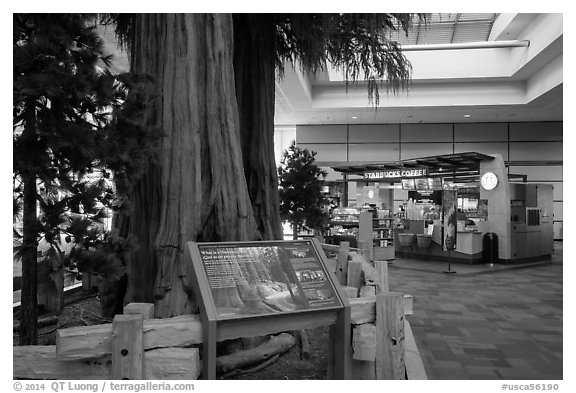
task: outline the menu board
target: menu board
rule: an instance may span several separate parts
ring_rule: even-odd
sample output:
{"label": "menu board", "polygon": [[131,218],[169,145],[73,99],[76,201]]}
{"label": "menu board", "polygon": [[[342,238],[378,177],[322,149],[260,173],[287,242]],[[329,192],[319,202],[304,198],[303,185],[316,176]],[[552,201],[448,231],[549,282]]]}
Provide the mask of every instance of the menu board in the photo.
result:
{"label": "menu board", "polygon": [[442,190],[442,182],[440,178],[427,178],[428,184],[429,189],[438,190]]}
{"label": "menu board", "polygon": [[245,243],[198,244],[199,253],[219,319],[239,318],[254,315],[265,315],[326,308],[343,307],[321,260],[312,243],[308,241],[279,242]]}
{"label": "menu board", "polygon": [[418,190],[427,190],[428,188],[428,179],[426,178],[416,178],[415,181],[415,189]]}
{"label": "menu board", "polygon": [[405,190],[414,190],[415,188],[415,184],[414,179],[402,179],[402,189]]}

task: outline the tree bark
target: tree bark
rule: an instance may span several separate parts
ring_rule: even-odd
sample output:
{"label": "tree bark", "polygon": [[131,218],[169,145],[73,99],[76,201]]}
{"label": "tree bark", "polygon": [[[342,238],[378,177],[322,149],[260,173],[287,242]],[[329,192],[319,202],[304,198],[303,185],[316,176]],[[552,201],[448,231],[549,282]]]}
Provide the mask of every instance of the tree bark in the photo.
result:
{"label": "tree bark", "polygon": [[35,176],[29,174],[24,176],[23,221],[23,238],[22,271],[21,310],[19,336],[19,345],[38,345],[37,322],[38,317],[37,306],[37,232],[35,229],[37,217],[36,194],[36,180]]}
{"label": "tree bark", "polygon": [[[249,198],[243,169],[232,59],[233,44],[232,16],[224,14],[137,14],[134,28],[136,40],[132,49],[131,68],[133,72],[151,75],[155,79],[158,99],[148,111],[146,121],[153,126],[160,126],[165,134],[157,159],[149,168],[146,177],[139,182],[131,198],[134,203],[131,212],[128,232],[137,235],[141,243],[140,251],[128,258],[129,286],[127,300],[133,301],[138,293],[143,298],[154,297],[156,317],[165,317],[187,313],[195,310],[191,284],[184,261],[185,245],[187,241],[230,241],[256,240],[260,238]],[[155,279],[150,293],[150,273],[155,271]]]}
{"label": "tree bark", "polygon": [[275,59],[274,55],[275,21],[271,14],[234,14],[234,71],[240,122],[244,168],[250,198],[259,230],[265,240],[282,240],[282,231],[279,207],[278,182],[276,164],[274,156],[274,120],[275,98]]}
{"label": "tree bark", "polygon": [[[38,339],[37,324],[38,318],[38,304],[37,293],[38,289],[37,270],[37,240],[38,236],[37,223],[37,203],[36,198],[37,194],[36,175],[33,170],[27,169],[21,174],[24,186],[23,191],[23,232],[22,255],[22,279],[19,339],[19,345],[38,345]],[[24,143],[28,141],[33,142],[36,137],[36,132],[34,128],[36,123],[35,114],[35,107],[34,103],[29,103],[27,124],[24,128],[21,138]]]}

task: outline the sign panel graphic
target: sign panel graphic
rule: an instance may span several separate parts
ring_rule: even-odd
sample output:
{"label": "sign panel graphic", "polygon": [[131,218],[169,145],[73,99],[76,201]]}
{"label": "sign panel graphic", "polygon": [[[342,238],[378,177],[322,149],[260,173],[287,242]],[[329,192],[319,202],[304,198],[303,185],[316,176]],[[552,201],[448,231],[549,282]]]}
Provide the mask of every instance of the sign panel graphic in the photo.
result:
{"label": "sign panel graphic", "polygon": [[306,241],[299,242],[267,242],[260,246],[255,243],[243,244],[198,244],[198,248],[218,316],[225,319],[255,315],[264,315],[326,308],[343,307],[329,278],[324,266],[312,244]]}

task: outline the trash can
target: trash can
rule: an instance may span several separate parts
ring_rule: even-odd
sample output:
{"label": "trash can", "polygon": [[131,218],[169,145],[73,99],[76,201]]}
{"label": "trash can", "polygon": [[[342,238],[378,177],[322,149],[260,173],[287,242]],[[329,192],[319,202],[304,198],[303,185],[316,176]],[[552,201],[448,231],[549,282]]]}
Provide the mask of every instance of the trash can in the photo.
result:
{"label": "trash can", "polygon": [[486,233],[483,237],[483,263],[498,263],[499,258],[498,251],[498,236],[494,233]]}

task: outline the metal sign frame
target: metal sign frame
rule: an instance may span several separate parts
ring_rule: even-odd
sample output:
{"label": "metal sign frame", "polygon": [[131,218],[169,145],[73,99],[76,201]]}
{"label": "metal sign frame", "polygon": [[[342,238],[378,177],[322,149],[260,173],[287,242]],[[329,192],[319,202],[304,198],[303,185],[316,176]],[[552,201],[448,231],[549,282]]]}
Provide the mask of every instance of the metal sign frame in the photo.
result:
{"label": "metal sign frame", "polygon": [[[350,339],[351,334],[350,317],[350,305],[334,274],[328,267],[326,256],[317,238],[304,240],[288,241],[233,242],[205,243],[188,242],[186,256],[188,260],[185,266],[192,266],[193,287],[200,310],[203,329],[203,370],[202,374],[204,379],[216,379],[216,342],[234,338],[259,336],[293,330],[307,329],[322,326],[330,326],[334,332],[333,342],[330,343],[331,363],[327,366],[334,371],[330,374],[336,379],[350,379]],[[200,249],[204,247],[225,247],[230,248],[239,247],[269,247],[274,245],[283,246],[301,246],[311,247],[315,254],[337,299],[336,305],[312,308],[287,312],[263,313],[264,314],[226,316],[219,313],[215,303],[212,290]]]}

